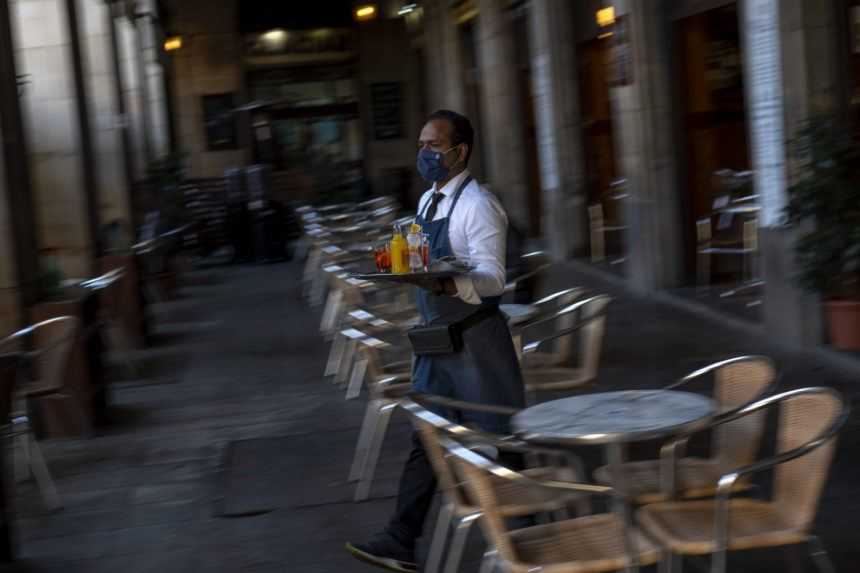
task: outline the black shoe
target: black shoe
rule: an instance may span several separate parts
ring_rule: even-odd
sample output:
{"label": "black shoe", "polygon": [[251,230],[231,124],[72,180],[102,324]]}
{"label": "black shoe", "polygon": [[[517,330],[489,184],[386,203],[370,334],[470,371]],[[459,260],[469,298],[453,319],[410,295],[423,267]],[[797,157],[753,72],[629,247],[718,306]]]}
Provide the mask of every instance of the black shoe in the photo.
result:
{"label": "black shoe", "polygon": [[356,558],[364,562],[392,571],[404,573],[412,573],[417,571],[417,565],[415,561],[414,548],[405,546],[388,533],[383,532],[376,535],[367,542],[362,544],[346,543],[346,549]]}

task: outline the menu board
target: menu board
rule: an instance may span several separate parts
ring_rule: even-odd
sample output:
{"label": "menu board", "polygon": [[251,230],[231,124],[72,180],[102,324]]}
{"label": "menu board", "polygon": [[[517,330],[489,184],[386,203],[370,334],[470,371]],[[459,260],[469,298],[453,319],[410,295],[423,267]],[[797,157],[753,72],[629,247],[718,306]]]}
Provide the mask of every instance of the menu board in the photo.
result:
{"label": "menu board", "polygon": [[402,114],[402,84],[397,82],[387,82],[370,84],[371,110],[374,138],[378,140],[397,139],[403,137]]}

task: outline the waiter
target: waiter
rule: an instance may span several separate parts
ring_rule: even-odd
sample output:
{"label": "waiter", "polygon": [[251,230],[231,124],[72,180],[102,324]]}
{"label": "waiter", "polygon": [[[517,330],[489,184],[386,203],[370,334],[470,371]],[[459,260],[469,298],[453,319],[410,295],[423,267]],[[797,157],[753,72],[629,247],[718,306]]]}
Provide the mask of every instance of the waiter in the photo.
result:
{"label": "waiter", "polygon": [[[422,130],[418,143],[417,168],[422,177],[434,186],[423,195],[419,204],[417,221],[430,238],[431,259],[452,256],[471,263],[475,269],[466,275],[428,282],[418,291],[418,308],[425,325],[458,324],[462,333],[462,349],[441,355],[420,355],[417,348],[412,377],[414,390],[471,402],[518,407],[524,406],[524,389],[518,361],[506,320],[498,308],[505,284],[505,262],[507,217],[499,201],[473,179],[467,168],[474,144],[474,131],[468,118],[449,110],[440,110],[430,115]],[[417,433],[412,433],[413,447],[402,474],[396,510],[386,528],[364,544],[347,543],[347,549],[358,559],[390,570],[408,572],[417,570],[414,551],[416,539],[420,537],[436,488],[435,476]],[[474,424],[489,432],[506,432],[507,420],[500,415],[464,413],[456,421]]]}

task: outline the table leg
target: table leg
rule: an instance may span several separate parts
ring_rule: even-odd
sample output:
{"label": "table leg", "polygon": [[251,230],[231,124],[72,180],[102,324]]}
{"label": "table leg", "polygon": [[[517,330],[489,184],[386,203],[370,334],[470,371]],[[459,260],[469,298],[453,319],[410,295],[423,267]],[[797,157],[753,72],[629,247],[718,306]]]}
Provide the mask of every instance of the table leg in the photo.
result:
{"label": "table leg", "polygon": [[639,569],[638,556],[638,551],[633,542],[631,534],[633,526],[628,500],[628,480],[622,469],[626,456],[626,443],[612,443],[606,445],[605,452],[606,459],[617,495],[613,500],[613,511],[622,519],[625,549],[630,557],[631,561],[624,570],[628,573],[638,573]]}

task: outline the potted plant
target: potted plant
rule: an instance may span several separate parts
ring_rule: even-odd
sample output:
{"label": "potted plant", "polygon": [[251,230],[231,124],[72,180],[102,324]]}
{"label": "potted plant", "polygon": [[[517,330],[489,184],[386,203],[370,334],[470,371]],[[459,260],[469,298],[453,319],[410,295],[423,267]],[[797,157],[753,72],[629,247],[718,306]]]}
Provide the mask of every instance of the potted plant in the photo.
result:
{"label": "potted plant", "polygon": [[832,117],[818,117],[810,120],[802,128],[792,146],[796,162],[795,182],[788,188],[789,201],[785,211],[789,224],[794,224],[800,233],[796,245],[796,258],[800,271],[798,277],[802,286],[822,296],[832,346],[846,350],[860,350],[860,149],[854,132],[847,124]]}

